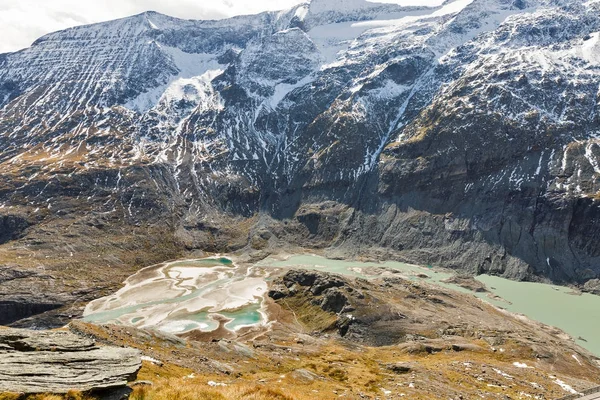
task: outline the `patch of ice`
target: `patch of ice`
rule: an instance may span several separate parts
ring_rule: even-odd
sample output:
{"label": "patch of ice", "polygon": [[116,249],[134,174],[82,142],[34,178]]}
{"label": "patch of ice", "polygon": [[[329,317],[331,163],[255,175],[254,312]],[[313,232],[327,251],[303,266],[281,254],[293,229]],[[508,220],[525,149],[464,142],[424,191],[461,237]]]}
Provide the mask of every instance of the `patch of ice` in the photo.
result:
{"label": "patch of ice", "polygon": [[584,41],[582,45],[578,48],[574,49],[577,55],[583,59],[591,63],[596,64],[600,63],[600,32],[595,32],[590,35],[590,38]]}
{"label": "patch of ice", "polygon": [[[377,3],[392,4],[396,4],[407,7],[415,6],[432,7],[437,7],[442,5],[446,0],[367,0],[368,2]],[[594,1],[600,1],[600,0],[591,0]]]}
{"label": "patch of ice", "polygon": [[[597,146],[597,143],[591,143],[586,146],[585,151],[585,156],[594,170],[597,174],[600,174],[600,163],[594,154],[593,149],[594,146]],[[600,52],[600,47],[599,50]]]}
{"label": "patch of ice", "polygon": [[[412,24],[421,20],[441,17],[459,12],[470,4],[474,0],[456,0],[440,7],[428,8],[382,15],[369,21],[332,23],[316,26],[310,30],[308,34],[319,50],[323,59],[323,69],[335,66],[334,62],[343,51],[349,48],[353,41],[368,30],[386,27],[408,27]],[[367,2],[355,0],[349,1],[345,0],[312,1],[310,10],[313,14],[316,10],[325,11],[329,9],[339,11],[335,8],[336,2],[344,3],[343,10],[364,7]]]}
{"label": "patch of ice", "polygon": [[159,329],[164,332],[176,334],[177,333],[183,333],[192,330],[196,329],[203,330],[209,328],[209,324],[188,320],[179,320],[175,321],[171,321],[160,325]]}
{"label": "patch of ice", "polygon": [[158,28],[151,20],[147,18],[147,21],[151,29],[158,30]]}
{"label": "patch of ice", "polygon": [[311,29],[308,34],[320,53],[324,64],[322,68],[325,69],[338,58],[338,54],[349,47],[350,43],[361,34],[368,29],[367,27],[361,28],[354,27],[352,22],[343,22],[345,23],[330,24],[318,26]]}
{"label": "patch of ice", "polygon": [[473,2],[475,0],[456,0],[456,1],[445,4],[442,8],[432,13],[432,17],[438,17],[447,15],[457,13],[461,11]]}
{"label": "patch of ice", "polygon": [[358,10],[375,7],[373,6],[375,5],[364,0],[312,0],[310,4],[310,12],[316,14],[334,11],[339,12],[345,12]]}
{"label": "patch of ice", "polygon": [[402,94],[410,90],[410,86],[399,84],[390,79],[388,79],[382,87],[377,89],[373,91],[373,95],[381,99],[390,99],[398,97]]}

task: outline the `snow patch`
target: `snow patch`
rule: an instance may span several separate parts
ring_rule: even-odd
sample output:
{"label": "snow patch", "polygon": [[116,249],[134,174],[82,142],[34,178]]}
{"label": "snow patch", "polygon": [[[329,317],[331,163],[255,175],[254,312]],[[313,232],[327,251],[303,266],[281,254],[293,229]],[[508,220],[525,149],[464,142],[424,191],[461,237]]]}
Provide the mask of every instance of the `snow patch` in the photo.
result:
{"label": "snow patch", "polygon": [[514,362],[513,365],[518,368],[527,369],[533,368],[524,363],[518,362]]}
{"label": "snow patch", "polygon": [[198,93],[202,92],[209,81],[222,72],[220,65],[216,59],[216,55],[204,53],[187,53],[177,48],[159,45],[162,51],[168,55],[180,73],[171,77],[170,81],[165,84],[156,87],[142,94],[126,103],[125,107],[138,112],[145,112],[156,106],[164,95],[169,98],[184,99],[191,96],[197,98],[200,94],[193,94],[193,91],[185,90],[185,87],[189,85],[199,90]]}
{"label": "snow patch", "polygon": [[579,46],[575,47],[572,51],[574,55],[592,64],[596,65],[600,63],[600,32],[594,32]]}
{"label": "snow patch", "polygon": [[284,99],[286,95],[293,91],[295,89],[303,86],[311,82],[314,78],[310,75],[306,76],[306,77],[294,84],[282,83],[277,84],[274,89],[274,94],[266,101],[271,109],[275,109],[280,102]]}
{"label": "snow patch", "polygon": [[151,20],[147,18],[147,21],[151,29],[156,30],[158,30],[158,28]]}
{"label": "snow patch", "polygon": [[597,174],[600,174],[600,163],[596,157],[593,152],[593,147],[598,145],[596,144],[598,143],[591,143],[586,146],[585,151],[585,156],[594,170]]}
{"label": "snow patch", "polygon": [[[413,24],[429,19],[442,17],[460,12],[474,0],[456,0],[440,7],[428,8],[384,14],[367,21],[333,23],[316,26],[310,30],[308,34],[319,50],[323,58],[324,62],[322,69],[326,69],[336,65],[332,63],[360,36],[370,30],[381,28],[390,27],[397,31],[403,28],[407,29]],[[310,13],[329,11],[345,12],[363,8],[373,7],[369,3],[361,0],[319,0],[311,2]],[[352,60],[346,60],[347,64]],[[343,8],[339,5],[343,3]]]}
{"label": "snow patch", "polygon": [[160,361],[154,358],[147,356],[142,356],[140,357],[142,361],[146,361],[156,365],[160,365],[164,364]]}
{"label": "snow patch", "polygon": [[503,376],[505,378],[509,379],[513,379],[513,376],[510,375],[498,369],[494,369],[496,368],[492,369],[499,375]]}
{"label": "snow patch", "polygon": [[374,7],[375,5],[364,0],[312,0],[310,4],[310,11],[315,14],[327,12],[346,12],[370,8]]}
{"label": "snow patch", "polygon": [[581,394],[572,388],[572,387],[561,380],[559,379],[555,379],[553,382],[560,386],[563,390],[569,393],[574,394]]}
{"label": "snow patch", "polygon": [[295,13],[295,17],[296,17],[300,20],[304,20],[308,12],[308,7],[306,6],[302,6],[297,9]]}

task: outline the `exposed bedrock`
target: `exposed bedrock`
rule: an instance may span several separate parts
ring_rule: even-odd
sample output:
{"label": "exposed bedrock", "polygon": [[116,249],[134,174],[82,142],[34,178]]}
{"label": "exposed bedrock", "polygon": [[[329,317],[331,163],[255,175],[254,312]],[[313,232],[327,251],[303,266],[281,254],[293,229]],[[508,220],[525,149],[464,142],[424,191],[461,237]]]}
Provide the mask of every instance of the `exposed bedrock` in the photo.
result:
{"label": "exposed bedrock", "polygon": [[0,325],[8,325],[17,321],[55,309],[60,308],[64,304],[48,303],[31,303],[25,300],[19,301],[6,301],[0,300]]}
{"label": "exposed bedrock", "polygon": [[29,225],[29,223],[25,217],[17,215],[0,215],[0,244],[16,239],[22,236]]}
{"label": "exposed bedrock", "polygon": [[141,366],[140,354],[138,350],[105,346],[96,346],[94,341],[67,331],[31,331],[19,329],[1,329],[0,330],[0,392],[8,392],[29,394],[38,393],[65,393],[71,390],[87,391],[122,391],[128,382],[134,380]]}
{"label": "exposed bedrock", "polygon": [[[436,264],[475,273],[492,273],[515,279],[544,279],[565,283],[582,283],[600,276],[600,234],[600,204],[594,195],[580,195],[598,191],[598,184],[593,175],[594,161],[589,157],[594,145],[566,144],[565,130],[539,118],[518,124],[494,114],[473,115],[471,124],[482,128],[473,130],[465,127],[464,109],[441,109],[446,106],[435,104],[399,133],[405,137],[404,141],[390,144],[384,149],[374,170],[355,179],[339,172],[354,161],[352,153],[339,152],[338,157],[322,157],[319,163],[310,163],[286,190],[280,190],[281,197],[273,202],[276,216],[281,219],[291,218],[305,227],[301,240],[323,247],[339,248],[338,255],[377,252],[383,257],[399,257],[411,262]],[[589,127],[579,125],[580,133]]]}

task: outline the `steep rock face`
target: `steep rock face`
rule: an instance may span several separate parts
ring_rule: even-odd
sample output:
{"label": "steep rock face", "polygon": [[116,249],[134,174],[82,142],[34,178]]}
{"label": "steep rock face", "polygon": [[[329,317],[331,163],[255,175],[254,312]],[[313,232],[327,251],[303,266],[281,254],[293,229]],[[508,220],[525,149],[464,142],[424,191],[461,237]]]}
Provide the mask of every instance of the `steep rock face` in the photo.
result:
{"label": "steep rock face", "polygon": [[[574,6],[551,15],[537,11],[522,19],[510,19],[504,28],[481,37],[472,44],[500,42],[503,50],[482,56],[428,106],[412,124],[401,131],[398,140],[387,148],[380,164],[380,192],[410,207],[439,214],[452,213],[450,220],[463,219],[462,236],[477,232],[488,244],[502,247],[498,257],[487,257],[474,265],[478,271],[493,271],[518,276],[515,266],[504,260],[514,257],[533,267],[535,273],[560,281],[585,280],[596,274],[599,263],[597,245],[588,239],[597,235],[598,206],[596,202],[597,184],[595,147],[598,128],[597,67],[591,61],[594,36],[599,20],[586,14],[576,17]],[[564,29],[557,30],[557,18]],[[539,44],[554,43],[549,48]]]}
{"label": "steep rock face", "polygon": [[15,215],[3,215],[0,219],[0,244],[16,239],[22,235],[29,224],[25,218],[21,216]]}
{"label": "steep rock face", "polygon": [[[27,215],[27,224],[42,226],[69,213],[83,220],[102,219],[101,225],[132,227],[163,226],[189,249],[228,250],[254,243],[252,233],[266,232],[283,242],[339,249],[346,253],[378,251],[388,256],[525,279],[541,276],[558,281],[583,282],[600,275],[598,237],[600,161],[598,103],[600,3],[594,1],[528,0],[453,0],[433,9],[354,1],[315,0],[286,11],[214,21],[184,21],[151,12],[111,22],[74,28],[44,36],[28,49],[0,57],[0,162],[5,173],[0,178],[0,212],[4,215]],[[29,225],[17,225],[7,240],[21,237]]]}

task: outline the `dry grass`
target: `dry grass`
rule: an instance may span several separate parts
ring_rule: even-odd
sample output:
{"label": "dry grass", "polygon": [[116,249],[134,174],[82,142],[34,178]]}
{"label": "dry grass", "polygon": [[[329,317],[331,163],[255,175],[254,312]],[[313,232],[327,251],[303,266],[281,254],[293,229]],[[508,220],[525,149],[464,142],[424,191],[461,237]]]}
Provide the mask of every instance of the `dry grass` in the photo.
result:
{"label": "dry grass", "polygon": [[77,391],[70,391],[64,395],[48,394],[41,394],[29,395],[13,394],[9,393],[1,394],[0,392],[0,400],[95,400],[95,397],[89,396]]}
{"label": "dry grass", "polygon": [[[132,399],[271,399],[336,399],[342,396],[346,398],[382,398],[387,391],[413,399],[449,399],[462,395],[466,398],[475,398],[479,393],[517,398],[524,392],[532,396],[560,397],[564,392],[549,376],[554,375],[580,390],[598,381],[597,369],[585,363],[581,366],[573,360],[569,350],[552,360],[539,360],[530,345],[508,338],[504,340],[499,351],[494,351],[485,341],[473,338],[464,340],[476,350],[457,351],[435,339],[442,350],[433,354],[426,352],[407,353],[402,346],[371,347],[321,336],[317,338],[296,337],[297,332],[276,324],[273,331],[253,342],[251,357],[234,350],[234,343],[192,342],[176,348],[157,337],[131,341],[137,336],[134,328],[99,326],[77,323],[83,331],[104,341],[136,347],[163,362],[162,366],[145,362],[138,376],[138,380],[151,381],[152,385],[136,387]],[[280,303],[282,313],[290,314],[282,320],[297,321],[294,326],[304,331],[331,326],[330,315],[300,296],[286,299],[287,304]],[[412,372],[404,374],[395,373],[387,366],[396,363],[411,363]],[[228,373],[212,362],[233,367]],[[513,362],[525,363],[533,368],[517,368]],[[208,382],[217,382],[219,386],[211,386]],[[498,311],[490,309],[490,316]],[[534,381],[539,387],[531,386]]]}
{"label": "dry grass", "polygon": [[304,295],[296,295],[298,296],[291,297],[281,300],[280,305],[284,306],[289,311],[293,313],[295,320],[305,328],[306,332],[319,331],[327,331],[333,329],[337,320],[336,315],[322,310],[319,306],[311,304],[309,297]]}
{"label": "dry grass", "polygon": [[[536,365],[536,361],[524,357],[497,353],[465,351],[461,352],[445,351],[435,354],[404,354],[395,346],[375,348],[365,347],[346,347],[332,341],[305,352],[282,359],[276,365],[268,356],[260,355],[247,367],[239,366],[236,376],[214,373],[190,375],[188,370],[166,364],[161,367],[146,362],[138,379],[150,381],[154,384],[135,387],[131,400],[181,400],[204,399],[227,400],[247,399],[252,400],[291,400],[338,399],[342,394],[346,398],[369,398],[382,397],[384,389],[403,394],[412,399],[445,399],[461,394],[470,398],[478,393],[495,393],[518,398],[521,392],[537,395],[559,396],[563,391],[545,374],[541,374],[539,369],[517,369],[511,363],[516,360],[525,361],[530,365]],[[409,362],[415,365],[414,373],[394,374],[384,366],[395,362]],[[294,374],[299,369],[307,370],[315,376],[314,380],[303,381]],[[504,378],[492,368],[514,375],[514,379]],[[529,382],[538,382],[544,389],[534,389]],[[216,381],[218,386],[208,385]],[[483,380],[477,378],[483,376]]]}
{"label": "dry grass", "polygon": [[[534,396],[559,397],[564,392],[552,381],[544,364],[536,360],[528,347],[508,341],[503,344],[504,352],[444,350],[434,354],[423,353],[409,354],[403,352],[398,346],[372,347],[341,343],[333,339],[298,346],[293,341],[277,343],[278,347],[262,351],[258,346],[253,359],[241,358],[224,352],[211,344],[196,343],[208,358],[235,365],[236,373],[226,374],[206,368],[210,361],[202,361],[194,368],[185,368],[165,361],[162,367],[145,361],[137,379],[151,381],[152,385],[136,384],[130,400],[193,400],[197,399],[226,400],[311,400],[315,399],[332,400],[343,396],[350,399],[383,397],[384,390],[392,391],[395,395],[404,394],[405,398],[429,400],[455,398],[460,394],[467,398],[474,398],[479,393],[516,398],[523,392]],[[414,371],[406,374],[394,374],[385,365],[406,361],[414,366]],[[74,392],[67,397],[44,395],[28,398],[32,400],[93,400]],[[585,376],[592,372],[581,365],[580,370],[573,369],[561,379],[572,382],[567,376]],[[307,371],[315,378],[303,380],[296,375],[299,369]],[[524,362],[536,368],[520,369],[513,366],[514,361]],[[186,359],[191,348],[179,348],[181,358]],[[21,400],[18,396],[0,395],[0,400]],[[484,342],[473,339],[472,344],[484,347]],[[494,369],[510,374],[514,378],[506,378]],[[162,343],[152,340],[155,351]],[[541,388],[535,389],[530,382],[536,382]],[[168,348],[160,353],[166,356]],[[103,328],[97,327],[99,336]]]}
{"label": "dry grass", "polygon": [[290,393],[286,394],[277,389],[258,386],[242,385],[218,387],[212,387],[207,384],[183,379],[176,379],[174,380],[166,380],[152,386],[148,386],[136,387],[130,398],[132,400],[301,400],[309,398],[297,393]]}

